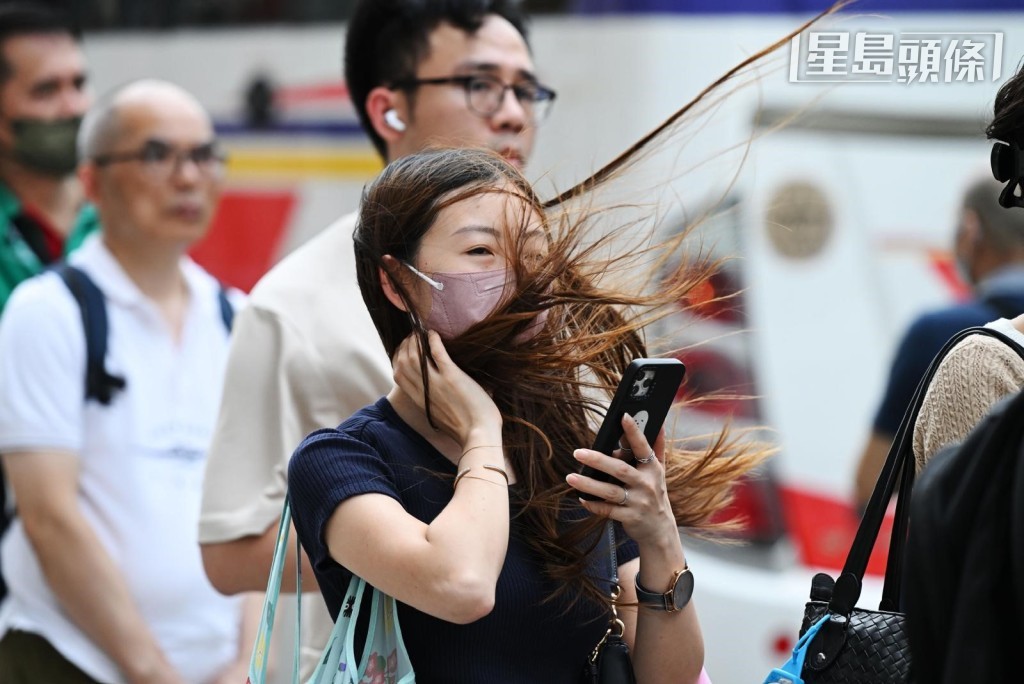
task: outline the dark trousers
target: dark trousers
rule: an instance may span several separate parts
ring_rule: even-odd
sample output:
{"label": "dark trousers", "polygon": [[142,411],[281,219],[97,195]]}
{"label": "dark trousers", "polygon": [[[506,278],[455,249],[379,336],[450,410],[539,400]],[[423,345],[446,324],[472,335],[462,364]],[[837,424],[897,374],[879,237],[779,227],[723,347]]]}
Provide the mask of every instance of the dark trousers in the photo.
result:
{"label": "dark trousers", "polygon": [[66,659],[45,639],[37,634],[16,630],[10,630],[0,640],[0,683],[9,684],[99,684]]}

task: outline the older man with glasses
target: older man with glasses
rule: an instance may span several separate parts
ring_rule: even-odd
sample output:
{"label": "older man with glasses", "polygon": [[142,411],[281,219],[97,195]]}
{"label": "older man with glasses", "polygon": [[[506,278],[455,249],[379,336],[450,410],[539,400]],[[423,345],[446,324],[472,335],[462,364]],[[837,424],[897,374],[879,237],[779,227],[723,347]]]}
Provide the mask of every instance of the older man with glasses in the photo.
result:
{"label": "older man with glasses", "polygon": [[[332,427],[388,391],[392,384],[392,369],[356,285],[352,236],[355,220],[354,212],[338,220],[275,267],[253,290],[249,306],[238,315],[218,424],[207,470],[200,527],[204,563],[214,586],[227,593],[264,591],[287,485],[285,475],[291,453],[308,433],[323,427]],[[508,0],[454,0],[442,3],[417,0],[363,0],[357,4],[348,27],[345,50],[345,75],[352,102],[364,128],[385,162],[434,146],[485,147],[523,167],[533,148],[536,127],[556,95],[539,83],[525,37],[524,18],[517,4]],[[304,555],[306,589],[312,593],[303,608],[307,674],[330,634],[331,623]],[[292,549],[282,587],[295,587],[295,557]]]}
{"label": "older man with glasses", "polygon": [[[218,594],[206,579],[196,545],[203,466],[213,429],[228,352],[229,300],[216,280],[188,258],[185,251],[207,232],[219,195],[225,166],[209,117],[193,97],[176,86],[155,80],[128,85],[87,115],[80,134],[82,187],[99,212],[103,231],[88,238],[61,273],[49,272],[20,285],[12,295],[0,326],[0,452],[18,503],[18,517],[3,542],[4,568],[11,592],[0,614],[0,680],[5,684],[122,682],[156,684],[236,684],[245,680],[249,645],[241,635],[241,603]],[[107,316],[105,370],[122,379],[105,398],[87,396],[87,326],[101,311]],[[62,277],[70,271],[99,290],[100,309],[80,306]]]}

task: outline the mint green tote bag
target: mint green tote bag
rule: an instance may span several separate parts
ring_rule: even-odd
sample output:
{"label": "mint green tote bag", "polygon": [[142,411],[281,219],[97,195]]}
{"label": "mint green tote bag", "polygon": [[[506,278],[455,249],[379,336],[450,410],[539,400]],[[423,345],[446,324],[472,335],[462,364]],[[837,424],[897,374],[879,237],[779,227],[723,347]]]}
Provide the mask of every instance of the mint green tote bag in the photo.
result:
{"label": "mint green tote bag", "polygon": [[[314,673],[306,684],[415,684],[415,675],[401,634],[396,603],[393,598],[369,586],[365,581],[353,575],[340,613]],[[250,661],[247,684],[266,684],[267,657],[281,585],[291,521],[290,502],[286,499],[279,529],[258,632]],[[363,607],[366,591],[371,592],[369,623],[365,645],[358,658],[355,652],[355,627]],[[300,614],[297,610],[292,684],[301,684],[299,673]],[[301,591],[301,572],[297,579],[297,596]]]}

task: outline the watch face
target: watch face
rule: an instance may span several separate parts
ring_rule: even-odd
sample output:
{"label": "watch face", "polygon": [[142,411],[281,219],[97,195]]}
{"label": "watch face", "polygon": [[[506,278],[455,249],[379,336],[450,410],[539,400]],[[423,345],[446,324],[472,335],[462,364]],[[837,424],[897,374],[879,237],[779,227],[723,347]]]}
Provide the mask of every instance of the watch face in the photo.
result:
{"label": "watch face", "polygon": [[672,591],[673,605],[676,610],[682,609],[691,599],[694,587],[694,579],[692,573],[687,570],[678,576]]}

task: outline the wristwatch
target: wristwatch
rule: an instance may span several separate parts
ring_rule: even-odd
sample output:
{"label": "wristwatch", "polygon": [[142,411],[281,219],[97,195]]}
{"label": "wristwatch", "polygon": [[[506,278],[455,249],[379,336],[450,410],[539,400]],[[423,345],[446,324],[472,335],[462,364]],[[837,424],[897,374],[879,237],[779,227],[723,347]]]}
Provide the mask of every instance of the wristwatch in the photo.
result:
{"label": "wristwatch", "polygon": [[649,591],[640,584],[638,571],[635,580],[635,585],[638,602],[642,605],[657,609],[664,610],[671,613],[683,609],[691,599],[694,587],[694,578],[687,565],[681,570],[675,572],[671,585],[667,591],[663,593]]}

